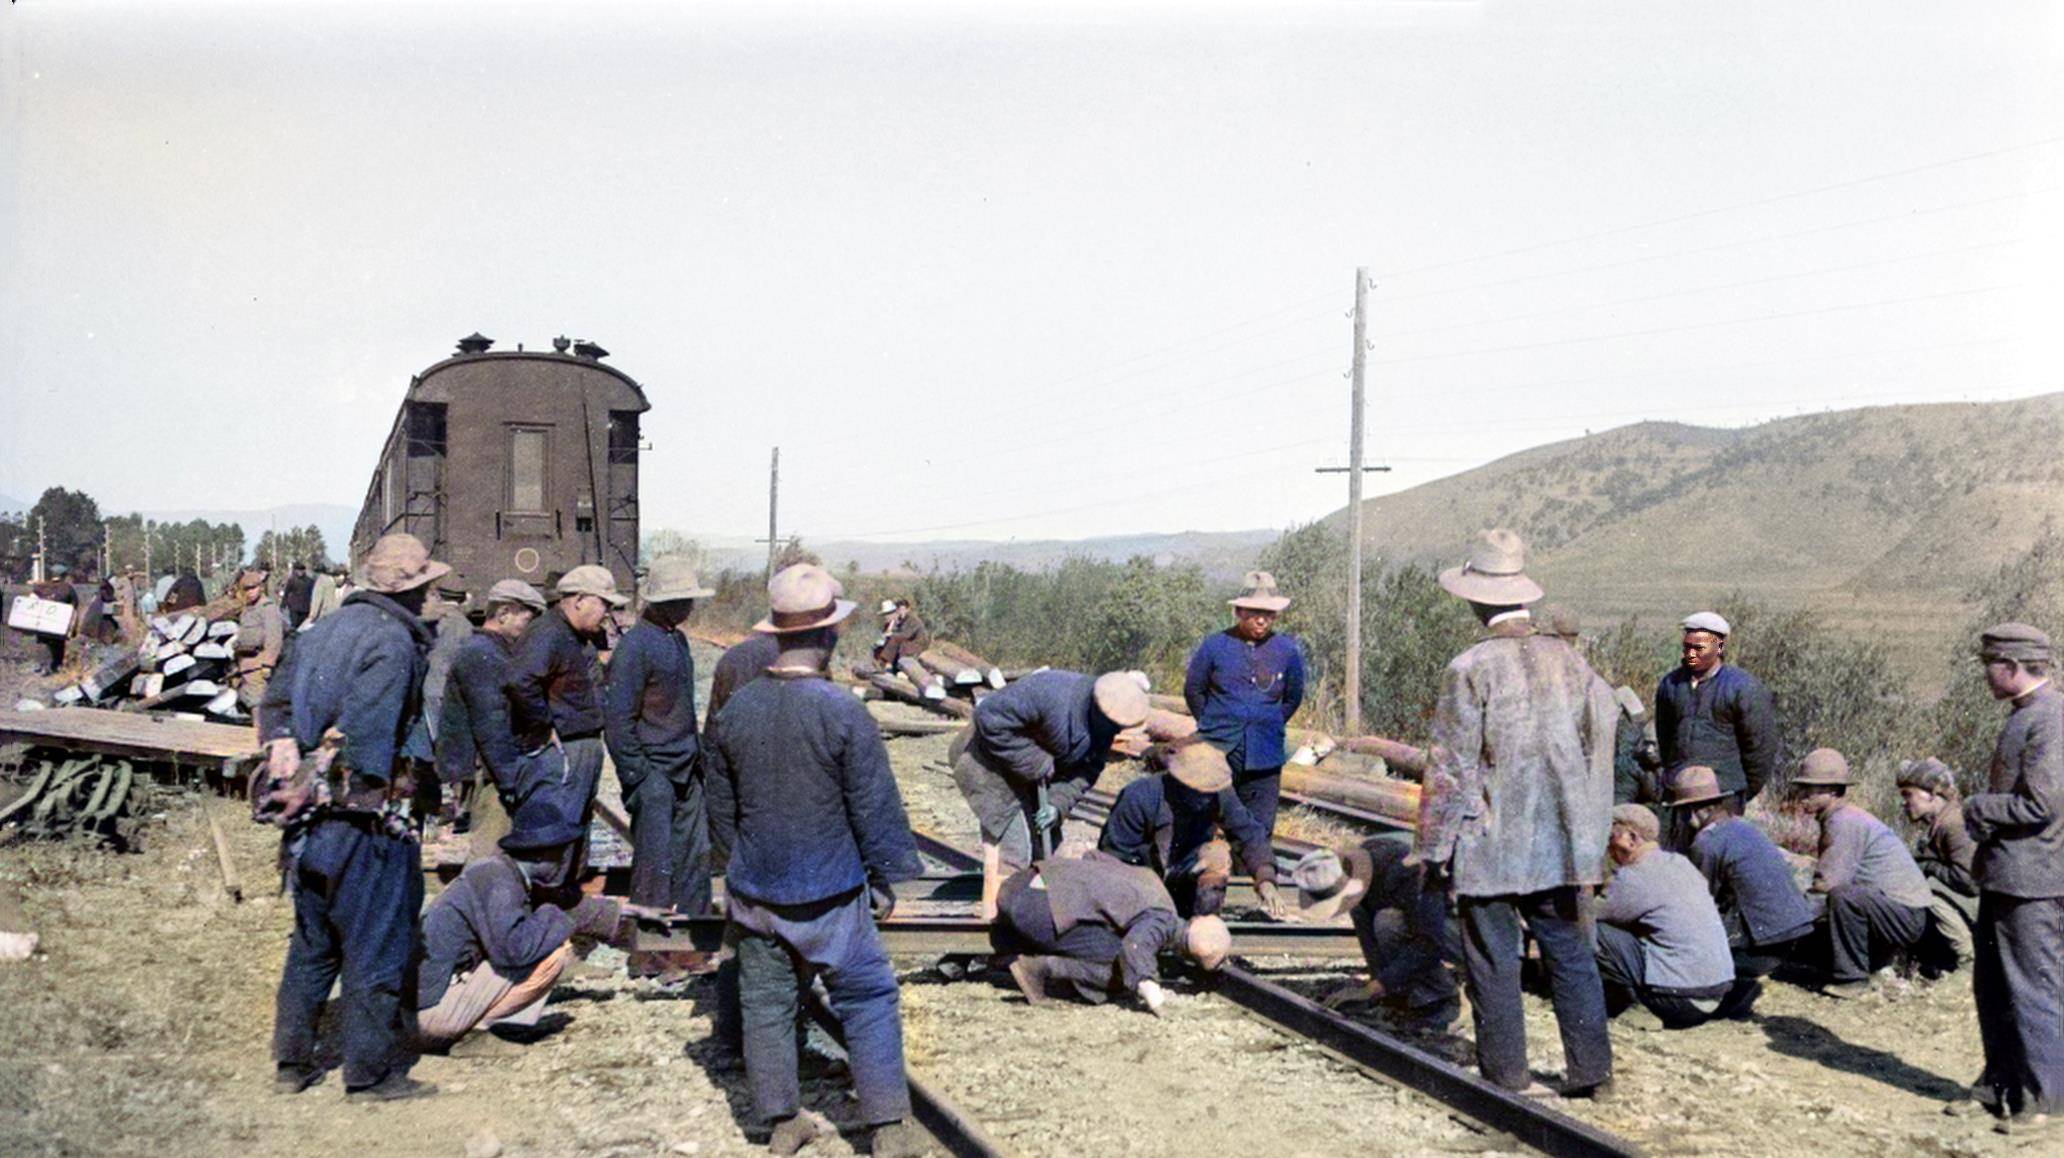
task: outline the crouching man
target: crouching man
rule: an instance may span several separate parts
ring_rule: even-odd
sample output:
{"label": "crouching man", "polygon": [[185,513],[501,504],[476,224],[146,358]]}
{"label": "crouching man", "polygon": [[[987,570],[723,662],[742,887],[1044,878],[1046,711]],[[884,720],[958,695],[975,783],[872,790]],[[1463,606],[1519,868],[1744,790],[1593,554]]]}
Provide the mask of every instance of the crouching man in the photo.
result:
{"label": "crouching man", "polygon": [[1720,1013],[1736,978],[1727,934],[1703,873],[1685,857],[1659,847],[1660,825],[1653,812],[1635,803],[1614,807],[1607,853],[1618,868],[1599,904],[1597,915],[1598,961],[1609,1013],[1615,1015],[1638,1002],[1669,1029],[1696,1027]]}
{"label": "crouching man", "polygon": [[1927,931],[1932,892],[1904,842],[1871,813],[1845,799],[1852,777],[1844,755],[1832,748],[1817,748],[1806,756],[1791,784],[1803,810],[1817,818],[1820,826],[1819,854],[1811,893],[1825,897],[1829,978],[1821,993],[1842,1000],[1868,994],[1871,974],[1898,954],[1912,951]]}
{"label": "crouching man", "polygon": [[1230,950],[1230,935],[1225,923],[1214,915],[1182,920],[1167,888],[1152,870],[1131,865],[1107,853],[1091,851],[1079,859],[1049,859],[1020,870],[1005,881],[1000,890],[998,916],[990,935],[997,952],[1017,955],[1009,970],[1030,1004],[1046,1002],[1049,986],[1059,983],[1089,1003],[1100,1004],[1116,993],[1135,993],[1152,1014],[1161,1015],[1166,997],[1159,984],[1158,955],[1178,948],[1208,971],[1219,969]]}
{"label": "crouching man", "polygon": [[1309,922],[1328,922],[1344,911],[1350,915],[1370,974],[1367,982],[1352,982],[1327,995],[1323,1003],[1333,1008],[1377,1002],[1397,1005],[1404,1013],[1407,1028],[1427,1033],[1447,1030],[1460,1015],[1458,970],[1461,960],[1461,930],[1442,882],[1430,878],[1424,866],[1410,860],[1411,835],[1385,832],[1342,854],[1324,848],[1304,856],[1293,869],[1300,918]]}

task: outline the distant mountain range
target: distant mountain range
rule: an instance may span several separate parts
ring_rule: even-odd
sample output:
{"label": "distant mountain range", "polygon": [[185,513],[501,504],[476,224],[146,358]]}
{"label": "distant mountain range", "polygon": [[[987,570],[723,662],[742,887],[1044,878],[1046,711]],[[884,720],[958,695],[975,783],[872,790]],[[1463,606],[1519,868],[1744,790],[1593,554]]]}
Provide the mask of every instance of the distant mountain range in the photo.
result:
{"label": "distant mountain range", "polygon": [[[1071,557],[1119,561],[1142,555],[1166,562],[1197,562],[1213,579],[1236,580],[1261,550],[1280,536],[1274,529],[1230,532],[1189,532],[1113,536],[1076,540],[956,540],[901,544],[858,541],[804,541],[805,548],[839,569],[853,562],[864,572],[890,572],[968,569],[986,560],[1028,570],[1052,567]],[[701,539],[711,568],[756,569],[764,564],[765,546],[724,539]]]}

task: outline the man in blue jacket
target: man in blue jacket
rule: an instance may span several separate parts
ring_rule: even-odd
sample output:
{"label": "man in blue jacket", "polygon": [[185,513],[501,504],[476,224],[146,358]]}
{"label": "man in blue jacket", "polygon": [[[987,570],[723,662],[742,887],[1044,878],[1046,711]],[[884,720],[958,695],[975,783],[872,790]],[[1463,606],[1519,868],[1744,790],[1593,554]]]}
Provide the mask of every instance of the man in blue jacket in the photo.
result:
{"label": "man in blue jacket", "polygon": [[405,1035],[403,995],[412,985],[423,889],[420,844],[407,812],[413,778],[400,775],[405,738],[420,722],[420,695],[430,638],[419,617],[428,584],[449,571],[410,534],[394,534],[378,540],[364,562],[364,586],[301,638],[267,688],[262,737],[268,748],[267,782],[260,801],[260,816],[287,825],[296,920],[277,997],[274,1049],[277,1090],[296,1094],[320,1078],[316,1030],[332,984],[341,980],[344,1081],[347,1099],[388,1100],[421,1096],[435,1088],[411,1079],[399,1051]]}
{"label": "man in blue jacket", "polygon": [[521,752],[513,731],[509,700],[514,648],[532,621],[547,608],[544,598],[534,587],[519,580],[500,580],[489,589],[482,626],[468,636],[452,663],[435,744],[436,760],[441,780],[448,786],[469,780],[484,765],[507,813],[514,814]]}
{"label": "man in blue jacket", "polygon": [[[685,628],[696,600],[715,594],[701,584],[689,559],[670,555],[653,561],[643,584],[644,611],[641,620],[624,634],[611,658],[603,696],[605,733],[632,826],[633,856],[629,899],[634,903],[696,916],[708,911],[711,899],[709,848],[696,713],[694,664]],[[688,953],[675,958],[636,952],[628,965],[631,977],[661,976],[670,981],[708,968],[706,955]]]}
{"label": "man in blue jacket", "polygon": [[[1725,661],[1730,624],[1715,612],[1699,612],[1684,619],[1681,666],[1664,676],[1656,691],[1656,734],[1665,779],[1664,791],[1680,769],[1695,765],[1709,767],[1716,773],[1728,807],[1737,815],[1771,781],[1783,760],[1783,747],[1774,700],[1762,681]],[[1670,843],[1680,843],[1689,837],[1678,832]]]}
{"label": "man in blue jacket", "polygon": [[1279,594],[1272,574],[1253,570],[1246,575],[1242,592],[1229,602],[1237,620],[1231,628],[1206,638],[1189,659],[1183,696],[1202,736],[1226,754],[1240,801],[1272,837],[1278,804],[1287,722],[1298,709],[1304,696],[1305,668],[1301,646],[1294,636],[1274,633],[1274,623],[1291,601]]}
{"label": "man in blue jacket", "polygon": [[839,625],[855,609],[823,568],[805,564],[785,569],[768,584],[771,612],[754,630],[780,637],[782,651],[764,677],[739,688],[722,711],[709,771],[710,822],[715,843],[731,850],[726,877],[729,914],[739,960],[746,1070],[756,1113],[773,1127],[772,1149],[790,1155],[817,1136],[813,1117],[801,1115],[795,1028],[798,985],[819,974],[842,1027],[861,1118],[873,1130],[872,1154],[905,1156],[924,1152],[924,1137],[909,1120],[896,978],[870,917],[885,918],[894,907],[893,885],[923,871],[879,729],[863,705],[826,676]]}
{"label": "man in blue jacket", "polygon": [[[511,687],[512,721],[518,741],[525,753],[519,778],[517,808],[534,792],[548,791],[577,801],[584,826],[590,817],[604,757],[603,722],[599,691],[599,649],[604,642],[603,625],[610,609],[629,602],[618,590],[610,570],[590,563],[571,569],[556,584],[558,603],[532,623],[517,648]],[[585,837],[571,845],[572,876],[577,876],[586,852]]]}
{"label": "man in blue jacket", "polygon": [[1232,775],[1225,756],[1207,741],[1192,738],[1168,751],[1166,772],[1136,779],[1119,793],[1099,837],[1099,849],[1131,865],[1150,868],[1162,878],[1181,916],[1213,915],[1221,910],[1229,874],[1230,857],[1206,855],[1222,827],[1238,849],[1243,866],[1255,880],[1257,893],[1269,915],[1280,918],[1285,911],[1278,890],[1272,843],[1267,832],[1242,804],[1232,787]]}
{"label": "man in blue jacket", "polygon": [[1687,855],[1705,877],[1726,929],[1737,981],[1719,1015],[1731,1017],[1745,1015],[1761,992],[1761,979],[1791,958],[1814,928],[1815,911],[1799,887],[1783,854],[1755,824],[1735,815],[1726,803],[1716,775],[1709,767],[1693,766],[1681,770],[1671,788],[1670,807],[1693,837]]}

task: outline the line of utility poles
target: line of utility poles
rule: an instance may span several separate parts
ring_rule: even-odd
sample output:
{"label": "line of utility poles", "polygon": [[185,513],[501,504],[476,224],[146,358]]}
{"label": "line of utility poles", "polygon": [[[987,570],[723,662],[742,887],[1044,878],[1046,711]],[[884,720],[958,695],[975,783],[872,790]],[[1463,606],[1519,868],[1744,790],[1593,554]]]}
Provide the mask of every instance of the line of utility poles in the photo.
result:
{"label": "line of utility poles", "polygon": [[1357,267],[1355,274],[1351,375],[1351,406],[1349,460],[1347,467],[1319,467],[1317,473],[1346,473],[1348,477],[1348,524],[1349,558],[1346,594],[1345,734],[1360,735],[1361,699],[1362,614],[1361,609],[1363,538],[1362,477],[1366,472],[1390,470],[1388,466],[1364,466],[1366,331],[1368,276],[1366,267]]}

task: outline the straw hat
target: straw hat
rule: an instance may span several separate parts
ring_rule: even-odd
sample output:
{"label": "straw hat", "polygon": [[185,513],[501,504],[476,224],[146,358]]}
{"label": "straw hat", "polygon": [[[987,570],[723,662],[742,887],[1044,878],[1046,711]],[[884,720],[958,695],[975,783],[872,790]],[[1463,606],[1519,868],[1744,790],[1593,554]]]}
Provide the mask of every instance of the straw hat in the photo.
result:
{"label": "straw hat", "polygon": [[1715,770],[1707,766],[1693,765],[1679,769],[1668,789],[1670,807],[1687,807],[1707,803],[1719,799],[1723,795]]}
{"label": "straw hat", "polygon": [[1298,890],[1297,909],[1304,920],[1315,922],[1328,921],[1353,908],[1368,891],[1374,875],[1374,860],[1366,850],[1355,847],[1343,855],[1331,849],[1321,849],[1305,854],[1291,870],[1291,880]]}
{"label": "straw hat", "polygon": [[1799,770],[1792,780],[1793,785],[1804,786],[1808,785],[1845,787],[1851,784],[1851,772],[1845,757],[1835,749],[1823,747],[1809,752],[1801,762]]}
{"label": "straw hat", "polygon": [[893,614],[896,609],[896,603],[892,600],[884,600],[881,604],[877,614],[885,617]]}
{"label": "straw hat", "polygon": [[1279,593],[1275,578],[1271,573],[1262,571],[1250,571],[1245,574],[1241,593],[1229,601],[1229,606],[1280,613],[1292,601]]}
{"label": "straw hat", "polygon": [[593,595],[602,599],[612,607],[622,607],[629,602],[628,597],[619,592],[613,573],[607,568],[592,563],[574,567],[560,578],[555,589],[559,596]]}
{"label": "straw hat", "polygon": [[1150,708],[1147,680],[1143,673],[1132,671],[1107,672],[1097,678],[1093,685],[1093,699],[1098,710],[1108,719],[1122,728],[1130,728],[1145,722]]}
{"label": "straw hat", "polygon": [[543,612],[547,605],[546,597],[533,586],[521,580],[513,579],[504,579],[493,584],[487,594],[486,601],[489,605],[508,603],[524,606],[535,612]]}
{"label": "straw hat", "polygon": [[379,539],[367,555],[361,568],[362,585],[371,591],[389,594],[404,592],[434,581],[451,572],[449,565],[430,559],[428,550],[419,539],[408,533],[393,533]]}
{"label": "straw hat", "polygon": [[1214,794],[1231,785],[1232,777],[1228,761],[1223,753],[1207,742],[1195,740],[1170,749],[1167,756],[1168,773],[1181,784],[1199,793]]}
{"label": "straw hat", "polygon": [[669,555],[654,560],[647,571],[641,591],[644,599],[649,603],[708,598],[715,594],[714,590],[702,585],[692,561],[685,556]]}
{"label": "straw hat", "polygon": [[843,586],[821,566],[805,563],[792,566],[775,575],[768,585],[770,615],[753,626],[756,632],[768,634],[786,634],[835,625],[849,616],[857,607],[856,603],[842,599]]}
{"label": "straw hat", "polygon": [[1451,594],[1474,603],[1497,606],[1523,605],[1543,598],[1543,589],[1524,574],[1524,544],[1518,533],[1502,528],[1482,531],[1471,549],[1468,561],[1459,566],[1446,569],[1439,574],[1439,584]]}

